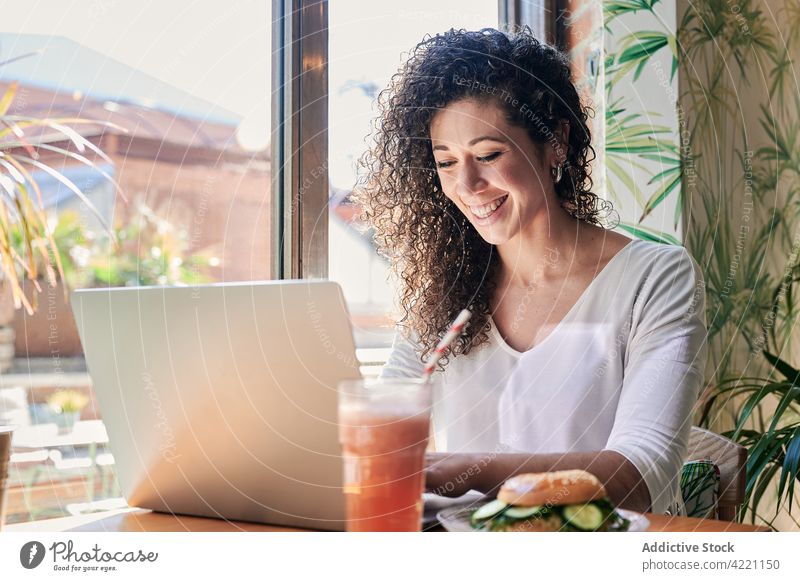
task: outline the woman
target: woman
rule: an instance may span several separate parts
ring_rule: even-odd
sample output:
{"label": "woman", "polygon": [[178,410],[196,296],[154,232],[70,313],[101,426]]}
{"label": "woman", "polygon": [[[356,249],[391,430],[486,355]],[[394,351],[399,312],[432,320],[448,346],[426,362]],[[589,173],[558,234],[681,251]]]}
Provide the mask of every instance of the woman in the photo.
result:
{"label": "woman", "polygon": [[460,310],[470,306],[474,316],[438,372],[434,419],[437,453],[430,455],[425,481],[431,491],[454,496],[472,489],[491,491],[513,474],[577,468],[595,473],[616,503],[635,510],[674,511],[693,407],[701,384],[705,357],[702,278],[685,249],[630,239],[601,227],[611,208],[591,192],[590,165],[592,151],[586,113],[570,77],[569,62],[554,48],[539,43],[528,30],[510,35],[486,28],[480,32],[452,31],[421,41],[380,99],[381,116],[374,145],[363,160],[367,176],[358,197],[381,252],[389,258],[399,279],[402,320],[383,376],[420,376],[425,357]]}

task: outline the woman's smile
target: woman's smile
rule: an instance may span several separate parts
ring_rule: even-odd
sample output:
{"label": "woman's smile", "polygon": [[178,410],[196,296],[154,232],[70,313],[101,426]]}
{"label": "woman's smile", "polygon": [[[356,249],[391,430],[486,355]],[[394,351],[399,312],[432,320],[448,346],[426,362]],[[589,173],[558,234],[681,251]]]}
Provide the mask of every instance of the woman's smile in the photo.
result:
{"label": "woman's smile", "polygon": [[505,203],[509,196],[507,194],[484,205],[476,206],[468,206],[476,223],[481,226],[488,225],[496,221],[503,213]]}

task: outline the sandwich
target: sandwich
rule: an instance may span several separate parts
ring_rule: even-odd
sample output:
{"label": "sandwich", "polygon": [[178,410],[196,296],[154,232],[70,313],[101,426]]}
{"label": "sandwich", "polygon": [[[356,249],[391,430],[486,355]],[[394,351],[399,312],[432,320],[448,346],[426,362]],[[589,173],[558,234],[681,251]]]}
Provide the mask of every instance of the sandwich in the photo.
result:
{"label": "sandwich", "polygon": [[558,472],[520,474],[509,479],[502,486],[496,499],[478,508],[470,516],[473,529],[486,531],[503,532],[605,531],[626,531],[630,523],[616,511],[615,507],[608,497],[603,485],[593,474],[580,470],[567,470]]}

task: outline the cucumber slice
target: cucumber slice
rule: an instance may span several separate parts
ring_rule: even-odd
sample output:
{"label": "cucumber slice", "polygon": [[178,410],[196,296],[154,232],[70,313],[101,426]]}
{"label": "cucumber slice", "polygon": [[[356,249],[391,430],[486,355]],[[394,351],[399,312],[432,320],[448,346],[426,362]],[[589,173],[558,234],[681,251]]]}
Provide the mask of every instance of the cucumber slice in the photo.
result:
{"label": "cucumber slice", "polygon": [[471,519],[473,523],[482,520],[490,518],[498,514],[508,506],[505,502],[495,499],[480,507],[472,514]]}
{"label": "cucumber slice", "polygon": [[574,526],[583,530],[592,531],[596,530],[603,524],[604,518],[603,512],[596,506],[592,504],[577,504],[564,507],[563,512],[564,517]]}
{"label": "cucumber slice", "polygon": [[541,511],[542,507],[538,506],[533,506],[531,507],[512,507],[507,510],[504,515],[510,518],[519,519],[524,519],[532,516]]}

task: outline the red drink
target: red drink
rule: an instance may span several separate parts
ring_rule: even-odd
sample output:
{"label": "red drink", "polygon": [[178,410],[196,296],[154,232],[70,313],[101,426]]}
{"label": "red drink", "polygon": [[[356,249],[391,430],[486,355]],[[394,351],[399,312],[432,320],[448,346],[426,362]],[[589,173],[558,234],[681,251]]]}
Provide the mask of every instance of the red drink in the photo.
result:
{"label": "red drink", "polygon": [[[422,402],[409,401],[407,397],[400,402],[390,395],[385,399],[356,403],[343,401],[340,407],[340,440],[343,446],[344,468],[344,487],[349,531],[417,531],[421,530],[422,501],[425,479],[424,464],[429,432],[430,416],[429,397],[422,397]],[[427,392],[427,387],[412,381],[409,386],[412,390]]]}

